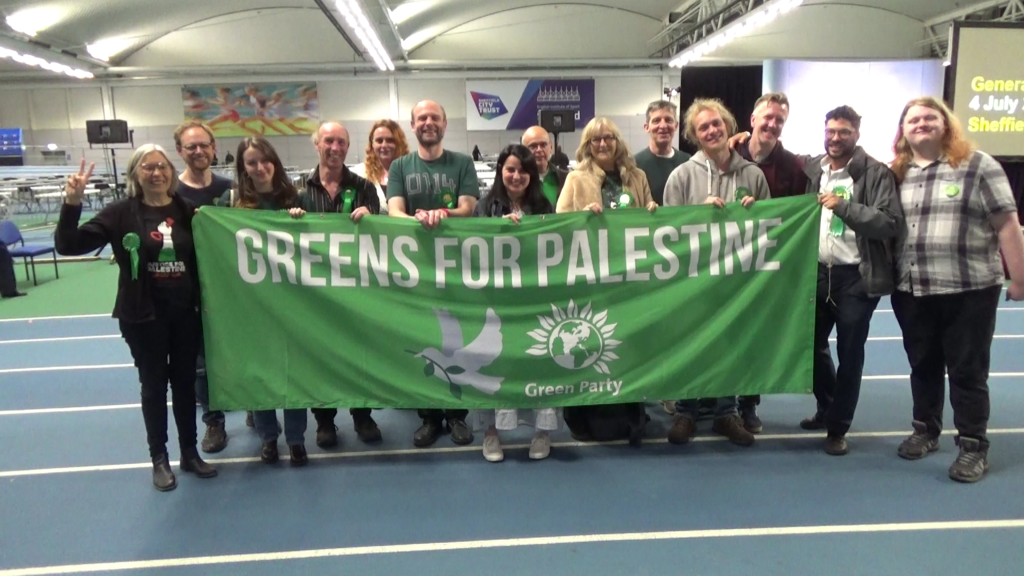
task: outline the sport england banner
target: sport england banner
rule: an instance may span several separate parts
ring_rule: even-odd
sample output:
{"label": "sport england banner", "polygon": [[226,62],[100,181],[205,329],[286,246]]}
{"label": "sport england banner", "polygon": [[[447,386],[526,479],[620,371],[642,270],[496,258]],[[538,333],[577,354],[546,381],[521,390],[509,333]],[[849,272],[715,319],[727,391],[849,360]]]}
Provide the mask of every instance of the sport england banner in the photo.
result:
{"label": "sport england banner", "polygon": [[194,222],[203,302],[206,354],[212,407],[226,410],[320,407],[473,408],[562,406],[762,393],[805,392],[811,384],[819,208],[814,197],[803,196],[756,203],[750,210],[739,205],[660,208],[654,216],[639,208],[595,215],[590,212],[527,218],[518,226],[505,219],[450,219],[431,232],[413,220],[371,216],[354,225],[344,216],[311,214],[294,221],[286,213],[203,207]]}
{"label": "sport england banner", "polygon": [[313,134],[318,127],[319,120],[317,87],[315,83],[300,84],[266,84],[203,86],[184,86],[182,90],[185,120],[196,120],[206,123],[217,137],[243,137],[255,135],[267,136]]}
{"label": "sport england banner", "polygon": [[594,116],[594,79],[531,79],[527,80],[477,81],[467,80],[467,128],[471,131],[496,130],[524,130],[539,123],[540,110],[568,110],[574,112],[576,129],[581,130]]}

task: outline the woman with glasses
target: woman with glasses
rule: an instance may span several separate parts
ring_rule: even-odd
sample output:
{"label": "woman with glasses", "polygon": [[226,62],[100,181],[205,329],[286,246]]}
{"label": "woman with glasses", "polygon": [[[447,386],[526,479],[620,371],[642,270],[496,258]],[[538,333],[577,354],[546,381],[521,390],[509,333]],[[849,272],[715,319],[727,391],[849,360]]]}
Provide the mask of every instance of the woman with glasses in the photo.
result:
{"label": "woman with glasses", "polygon": [[122,335],[128,345],[139,373],[142,409],[153,466],[153,482],[156,490],[167,491],[176,488],[176,479],[171,469],[167,452],[167,389],[169,381],[181,455],[180,468],[201,478],[216,477],[217,471],[201,459],[197,450],[195,379],[201,332],[198,277],[192,232],[193,204],[176,194],[177,175],[165,151],[157,145],[147,143],[136,150],[129,161],[127,169],[127,198],[109,204],[87,223],[79,226],[85,188],[95,165],[86,168],[83,158],[78,174],[69,177],[55,238],[56,252],[66,255],[79,255],[95,251],[110,243],[120,270],[113,317],[118,319]]}
{"label": "woman with glasses", "polygon": [[389,169],[393,160],[409,153],[409,147],[403,132],[397,122],[389,119],[384,119],[376,121],[371,128],[369,139],[365,152],[366,156],[364,162],[352,168],[352,172],[367,179],[376,188],[381,208],[381,214],[387,214],[386,190],[388,182]]}

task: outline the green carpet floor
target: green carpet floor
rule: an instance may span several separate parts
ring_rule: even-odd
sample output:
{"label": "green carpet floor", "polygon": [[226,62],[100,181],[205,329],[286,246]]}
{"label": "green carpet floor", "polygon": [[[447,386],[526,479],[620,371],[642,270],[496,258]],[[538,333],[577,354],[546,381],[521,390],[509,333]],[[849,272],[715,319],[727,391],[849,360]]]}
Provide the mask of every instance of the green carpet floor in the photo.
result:
{"label": "green carpet floor", "polygon": [[39,286],[33,286],[31,280],[25,278],[25,270],[19,259],[15,264],[19,291],[27,293],[26,297],[10,299],[0,299],[0,319],[91,314],[109,314],[113,308],[116,292],[118,268],[106,259],[94,262],[83,262],[59,264],[60,279],[55,278],[52,264],[37,262],[36,268],[39,278]]}

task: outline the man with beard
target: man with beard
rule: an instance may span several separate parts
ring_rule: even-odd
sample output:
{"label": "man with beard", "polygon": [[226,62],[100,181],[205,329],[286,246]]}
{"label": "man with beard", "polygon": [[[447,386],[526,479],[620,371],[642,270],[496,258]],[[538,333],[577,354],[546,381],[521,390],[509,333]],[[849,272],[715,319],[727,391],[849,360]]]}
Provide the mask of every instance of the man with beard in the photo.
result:
{"label": "man with beard", "polygon": [[557,204],[557,199],[565,183],[568,172],[557,167],[549,161],[552,149],[549,133],[543,128],[539,126],[533,126],[526,130],[522,136],[521,143],[529,149],[536,160],[539,174],[541,178],[542,191],[553,207]]}
{"label": "man with beard", "polygon": [[[319,164],[312,169],[305,179],[305,189],[302,195],[302,206],[306,212],[323,213],[327,212],[353,214],[360,212],[371,214],[380,214],[379,200],[375,188],[365,179],[353,173],[345,164],[350,144],[349,132],[339,121],[327,121],[322,124],[312,138],[319,157]],[[334,408],[311,408],[317,422],[316,443],[320,448],[329,448],[338,445],[337,426],[333,423],[338,411]],[[366,444],[381,441],[381,431],[372,417],[370,408],[350,408],[354,429],[359,439]]]}
{"label": "man with beard", "polygon": [[[446,113],[439,104],[430,100],[416,103],[411,112],[411,126],[418,142],[417,150],[393,161],[389,173],[387,195],[389,216],[418,219],[426,229],[433,229],[444,219],[450,217],[469,217],[473,214],[479,193],[478,181],[472,157],[443,149],[442,143],[447,125]],[[414,446],[423,447],[433,444],[441,434],[442,421],[446,420],[454,443],[462,445],[472,443],[473,435],[465,420],[468,410],[423,409],[418,412],[424,423],[413,435]]]}
{"label": "man with beard", "polygon": [[[216,144],[212,130],[204,124],[193,121],[179,125],[173,133],[177,151],[187,167],[179,176],[179,183],[176,190],[177,195],[190,201],[197,206],[214,205],[232,185],[232,180],[212,173],[211,168],[216,151]],[[222,411],[210,411],[209,406],[209,384],[206,371],[205,352],[204,344],[197,359],[196,394],[203,410],[202,420],[208,428],[200,446],[205,453],[217,453],[225,448],[228,440]]]}
{"label": "man with beard", "polygon": [[688,160],[690,155],[677,149],[673,145],[678,126],[676,105],[666,100],[656,100],[647,107],[644,129],[648,133],[650,140],[649,146],[635,155],[637,166],[646,173],[653,199],[658,205],[663,205],[664,188],[669,176],[674,169]]}
{"label": "man with beard", "polygon": [[[829,455],[844,455],[849,451],[845,436],[850,427],[858,401],[865,353],[864,349],[873,312],[882,295],[892,294],[894,287],[894,243],[903,221],[893,173],[858,146],[860,117],[850,106],[840,106],[826,114],[824,154],[807,160],[805,170],[808,181],[807,193],[816,193],[822,206],[820,227],[813,388],[817,403],[816,413],[799,424],[807,430],[825,429],[827,434],[824,450]],[[838,372],[832,361],[829,338],[834,325],[837,333]]]}

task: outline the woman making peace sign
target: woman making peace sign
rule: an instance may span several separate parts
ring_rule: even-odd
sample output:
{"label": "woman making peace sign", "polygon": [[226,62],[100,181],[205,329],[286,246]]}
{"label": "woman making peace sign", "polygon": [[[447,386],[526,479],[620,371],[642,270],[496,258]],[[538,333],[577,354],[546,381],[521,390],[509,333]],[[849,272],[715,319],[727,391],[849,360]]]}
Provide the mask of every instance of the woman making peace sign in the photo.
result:
{"label": "woman making peace sign", "polygon": [[153,466],[153,483],[157,490],[166,491],[176,488],[176,479],[170,467],[167,451],[167,386],[169,380],[181,454],[180,469],[203,478],[216,477],[217,471],[201,459],[196,448],[195,365],[199,349],[201,324],[198,309],[199,290],[192,230],[193,205],[175,194],[177,175],[166,153],[158,145],[146,144],[135,150],[127,166],[127,198],[109,204],[87,223],[79,226],[85,187],[93,171],[94,163],[87,170],[83,158],[78,174],[69,176],[55,238],[56,252],[66,255],[79,255],[94,251],[110,243],[120,270],[113,317],[119,320],[120,330],[131,351],[141,382],[141,404]]}

